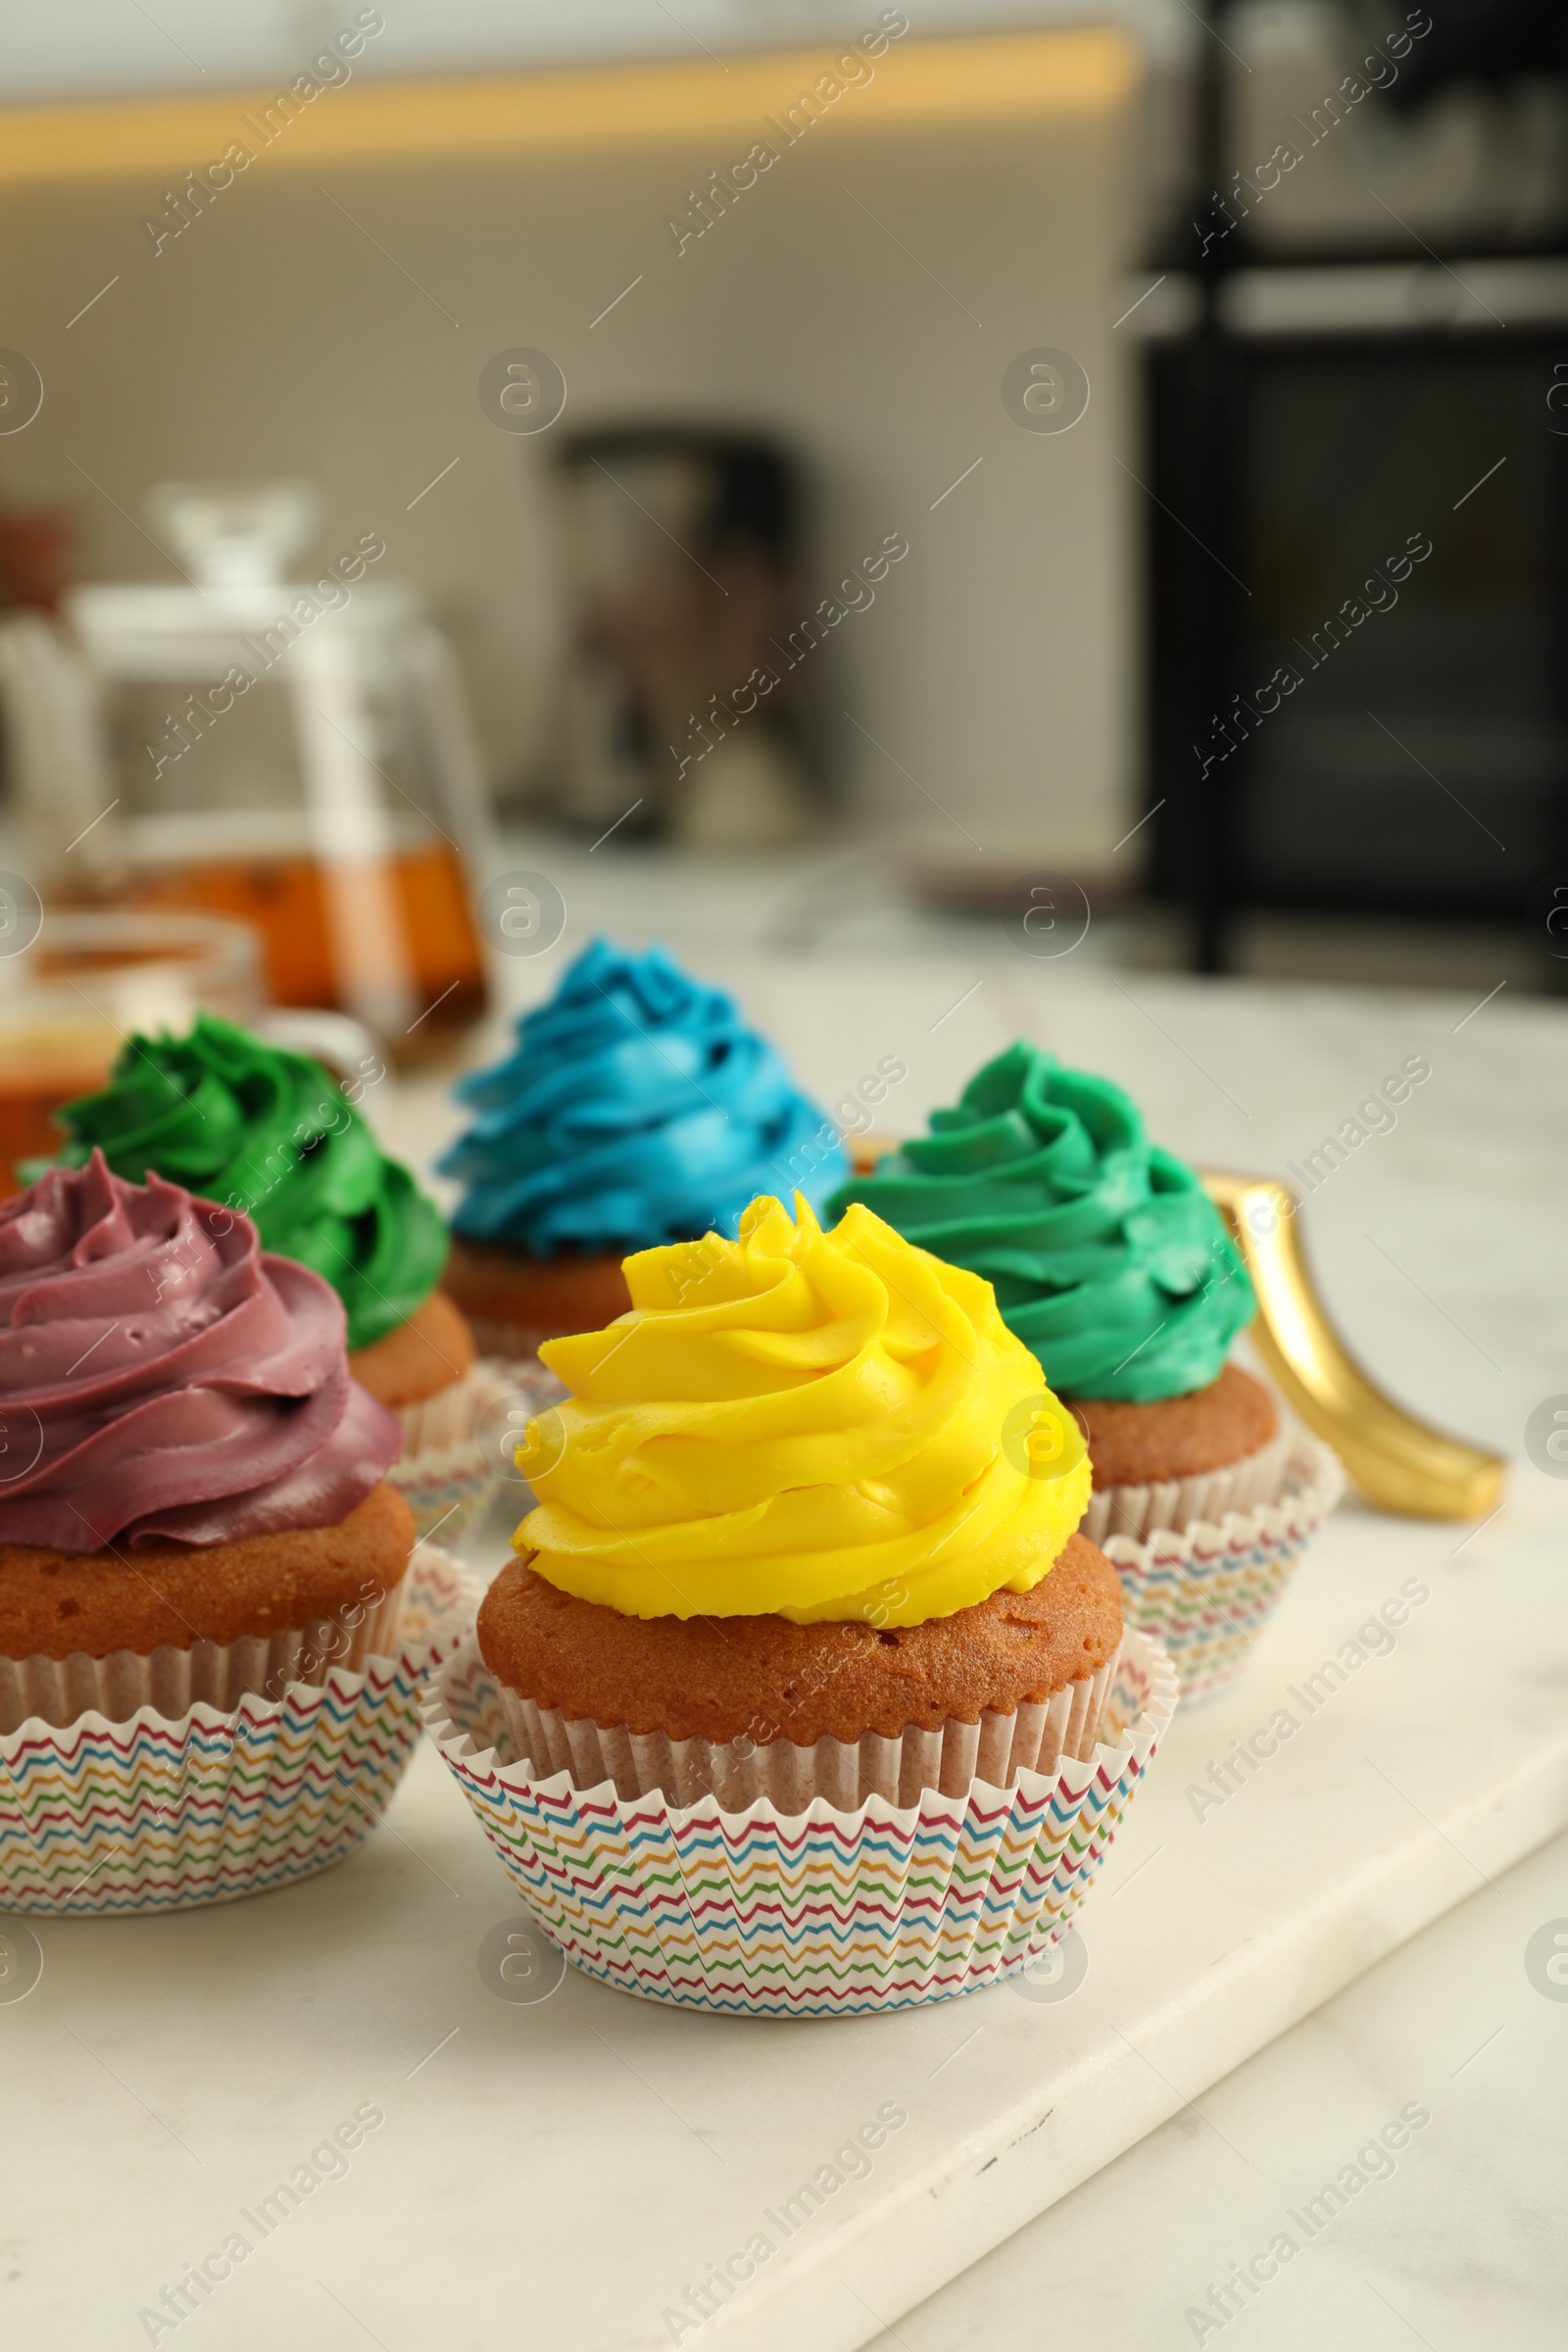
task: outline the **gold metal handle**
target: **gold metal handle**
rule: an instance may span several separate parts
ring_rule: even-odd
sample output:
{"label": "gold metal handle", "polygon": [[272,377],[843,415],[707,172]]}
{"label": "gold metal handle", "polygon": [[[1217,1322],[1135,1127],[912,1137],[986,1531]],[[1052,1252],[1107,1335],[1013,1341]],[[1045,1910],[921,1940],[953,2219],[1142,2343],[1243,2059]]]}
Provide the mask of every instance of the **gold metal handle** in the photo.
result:
{"label": "gold metal handle", "polygon": [[1232,1228],[1256,1292],[1260,1309],[1250,1333],[1271,1376],[1298,1417],[1336,1449],[1355,1483],[1372,1501],[1395,1513],[1454,1521],[1484,1517],[1499,1505],[1507,1467],[1505,1458],[1446,1435],[1409,1414],[1377,1388],[1347,1351],[1316,1293],[1297,1234],[1298,1201],[1288,1186],[1276,1180],[1206,1171],[1201,1181]]}

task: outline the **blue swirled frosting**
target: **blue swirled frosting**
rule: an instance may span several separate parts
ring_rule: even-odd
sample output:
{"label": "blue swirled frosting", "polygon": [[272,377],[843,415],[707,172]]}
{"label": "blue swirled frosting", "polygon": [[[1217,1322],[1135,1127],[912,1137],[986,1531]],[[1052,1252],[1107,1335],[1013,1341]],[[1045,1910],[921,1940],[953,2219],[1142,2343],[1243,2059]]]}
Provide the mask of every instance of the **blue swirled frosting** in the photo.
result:
{"label": "blue swirled frosting", "polygon": [[571,963],[551,1001],[518,1018],[515,1048],[505,1059],[459,1082],[455,1096],[477,1116],[438,1165],[468,1188],[451,1222],[466,1240],[544,1259],[570,1252],[624,1254],[719,1230],[733,1237],[740,1214],[756,1196],[801,1190],[817,1208],[849,1164],[835,1124],[797,1089],[776,1050],[747,1027],[729,995],[690,978],[662,947],[631,955],[598,938]]}

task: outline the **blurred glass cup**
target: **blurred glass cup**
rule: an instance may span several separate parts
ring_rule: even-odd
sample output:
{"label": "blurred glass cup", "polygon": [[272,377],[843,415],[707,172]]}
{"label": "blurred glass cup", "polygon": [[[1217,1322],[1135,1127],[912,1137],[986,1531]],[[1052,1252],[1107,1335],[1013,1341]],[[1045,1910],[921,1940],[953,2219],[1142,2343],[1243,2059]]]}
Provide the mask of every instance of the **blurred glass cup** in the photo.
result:
{"label": "blurred glass cup", "polygon": [[49,1115],[59,1104],[103,1085],[127,1036],[134,1030],[184,1031],[201,1008],[243,1022],[254,1022],[262,1012],[261,943],[249,926],[195,912],[49,909],[31,942],[8,955],[0,937],[0,1198],[19,1190],[16,1161],[54,1153],[64,1139]]}

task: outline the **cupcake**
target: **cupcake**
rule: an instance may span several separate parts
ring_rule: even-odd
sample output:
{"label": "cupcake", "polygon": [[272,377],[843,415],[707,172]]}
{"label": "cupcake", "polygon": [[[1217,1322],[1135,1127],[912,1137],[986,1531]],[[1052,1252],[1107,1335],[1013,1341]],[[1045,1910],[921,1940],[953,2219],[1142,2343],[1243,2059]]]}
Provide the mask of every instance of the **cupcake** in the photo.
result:
{"label": "cupcake", "polygon": [[635,956],[598,938],[568,966],[551,1002],[518,1018],[515,1049],[502,1061],[460,1082],[456,1095],[477,1117],[438,1165],[466,1188],[452,1220],[454,1242],[443,1282],[489,1349],[521,1358],[547,1338],[601,1328],[630,1304],[620,1261],[630,1252],[734,1230],[741,1212],[758,1193],[798,1189],[817,1203],[849,1165],[835,1123],[796,1088],[777,1051],[746,1026],[731,998],[687,976],[661,946]]}
{"label": "cupcake", "polygon": [[[371,1591],[392,1612],[416,1537],[407,1504],[384,1478],[401,1447],[396,1423],[349,1375],[341,1305],[325,1282],[295,1262],[263,1254],[255,1225],[152,1175],[144,1188],[120,1179],[97,1152],[82,1169],[56,1169],[0,1205],[0,1385],[10,1468],[0,1483],[0,1727],[14,1730],[29,1675],[49,1703],[23,1708],[61,1724],[66,1661],[92,1665],[96,1704],[104,1662],[131,1653],[151,1681],[160,1650],[270,1642],[278,1630],[330,1622]],[[251,1684],[245,1656],[201,1659],[202,1697],[224,1705]]]}
{"label": "cupcake", "polygon": [[69,1136],[60,1162],[79,1165],[97,1149],[115,1173],[137,1183],[156,1173],[254,1219],[266,1247],[312,1268],[335,1288],[344,1305],[352,1374],[400,1423],[405,1450],[392,1478],[408,1495],[422,1535],[444,1521],[449,1540],[497,1482],[475,1436],[485,1415],[508,1391],[496,1367],[479,1364],[474,1338],[459,1307],[437,1285],[448,1246],[439,1212],[401,1164],[381,1152],[363,1115],[315,1061],[210,1014],[200,1014],[188,1035],[129,1038],[103,1091],[67,1102],[55,1115]]}
{"label": "cupcake", "polygon": [[[385,1480],[401,1445],[393,1417],[350,1378],[338,1296],[302,1264],[263,1253],[254,1223],[153,1176],[143,1188],[114,1175],[97,1152],[82,1169],[55,1169],[0,1206],[0,1386],[5,1445],[0,1512],[0,1909],[129,1908],[234,1893],[334,1859],[362,1835],[412,1749],[415,1677],[398,1666],[398,1626],[416,1535],[408,1503]],[[404,1684],[389,1724],[385,1690],[401,1672]]]}
{"label": "cupcake", "polygon": [[1088,1441],[1094,1491],[1085,1527],[1119,1562],[1131,1617],[1165,1641],[1190,1689],[1227,1679],[1283,1589],[1284,1576],[1341,1489],[1337,1464],[1327,1448],[1288,1428],[1274,1393],[1227,1356],[1257,1305],[1244,1263],[1195,1170],[1149,1141],[1140,1111],[1121,1088],[1020,1041],[975,1073],[956,1106],[932,1113],[928,1136],[905,1144],[836,1190],[830,1211],[865,1203],[915,1245],[990,1280],[1004,1323],[1038,1357],[1053,1388],[1072,1405]]}
{"label": "cupcake", "polygon": [[[530,1425],[518,1458],[538,1498],[481,1607],[472,1650],[452,1661],[430,1705],[439,1744],[553,1936],[590,1972],[641,1991],[706,2006],[817,2011],[895,2006],[964,1990],[1025,1963],[1065,1924],[1173,1700],[1174,1687],[1152,1644],[1124,1642],[1119,1583],[1105,1556],[1077,1531],[1091,1487],[1083,1435],[1000,1317],[988,1283],[919,1252],[861,1206],[826,1235],[799,1194],[795,1222],[775,1199],[758,1199],[740,1219],[739,1237],[652,1249],[625,1261],[632,1308],[608,1330],[548,1342],[542,1352],[570,1396]],[[695,1878],[665,1876],[670,1846],[689,1838],[702,1857]]]}

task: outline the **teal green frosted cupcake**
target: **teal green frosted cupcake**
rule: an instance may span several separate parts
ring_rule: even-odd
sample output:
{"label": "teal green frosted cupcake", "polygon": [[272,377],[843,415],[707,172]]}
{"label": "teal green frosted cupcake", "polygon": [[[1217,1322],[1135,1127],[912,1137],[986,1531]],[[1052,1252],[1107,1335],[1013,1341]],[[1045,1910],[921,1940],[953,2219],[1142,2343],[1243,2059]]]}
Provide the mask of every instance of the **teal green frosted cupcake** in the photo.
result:
{"label": "teal green frosted cupcake", "polygon": [[992,1282],[1004,1322],[1040,1360],[1047,1385],[1074,1405],[1088,1435],[1096,1488],[1084,1531],[1096,1542],[1112,1533],[1139,1536],[1271,1500],[1284,1468],[1285,1439],[1272,1393],[1228,1360],[1231,1345],[1256,1310],[1246,1268],[1196,1171],[1150,1140],[1139,1108],[1122,1089],[1021,1041],[977,1071],[956,1105],[932,1113],[929,1135],[908,1142],[832,1195],[830,1214],[860,1200],[914,1244]]}

